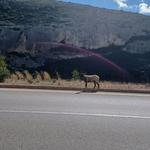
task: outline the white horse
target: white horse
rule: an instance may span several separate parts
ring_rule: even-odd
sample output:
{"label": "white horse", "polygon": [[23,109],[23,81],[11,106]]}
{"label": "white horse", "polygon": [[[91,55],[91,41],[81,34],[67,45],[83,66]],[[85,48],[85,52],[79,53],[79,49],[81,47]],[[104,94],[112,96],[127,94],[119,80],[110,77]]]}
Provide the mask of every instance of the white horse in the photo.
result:
{"label": "white horse", "polygon": [[87,87],[87,83],[89,82],[93,82],[94,84],[94,89],[96,86],[97,85],[99,89],[100,84],[99,86],[100,77],[97,75],[83,75],[85,84],[85,87]]}

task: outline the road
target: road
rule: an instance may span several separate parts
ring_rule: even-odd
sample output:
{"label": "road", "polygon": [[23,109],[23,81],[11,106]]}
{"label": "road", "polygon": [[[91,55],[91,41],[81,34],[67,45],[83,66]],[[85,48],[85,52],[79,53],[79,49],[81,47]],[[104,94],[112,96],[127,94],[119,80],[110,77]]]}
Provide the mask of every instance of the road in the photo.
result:
{"label": "road", "polygon": [[57,91],[27,90],[5,89],[0,89],[0,150],[150,150],[150,95],[137,94],[105,93],[101,92],[97,93],[78,93],[73,91],[67,92]]}

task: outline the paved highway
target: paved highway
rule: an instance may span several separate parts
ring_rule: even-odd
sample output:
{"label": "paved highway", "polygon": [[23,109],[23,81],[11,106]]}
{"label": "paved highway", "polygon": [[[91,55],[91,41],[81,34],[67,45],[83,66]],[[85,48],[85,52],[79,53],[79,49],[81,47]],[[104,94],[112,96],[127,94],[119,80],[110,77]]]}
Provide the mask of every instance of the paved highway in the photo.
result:
{"label": "paved highway", "polygon": [[0,89],[0,150],[150,150],[150,95],[136,94],[106,93],[79,93],[71,91],[70,92],[54,91],[30,90]]}

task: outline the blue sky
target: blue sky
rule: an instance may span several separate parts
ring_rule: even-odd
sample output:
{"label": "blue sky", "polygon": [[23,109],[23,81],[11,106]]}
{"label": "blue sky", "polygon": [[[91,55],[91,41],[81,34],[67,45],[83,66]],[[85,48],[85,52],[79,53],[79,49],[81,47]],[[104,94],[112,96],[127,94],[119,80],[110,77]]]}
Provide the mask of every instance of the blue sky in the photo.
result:
{"label": "blue sky", "polygon": [[150,0],[64,0],[62,1],[77,3],[86,4],[99,7],[101,8],[105,8],[112,9],[121,10],[135,12],[147,15],[150,15]]}

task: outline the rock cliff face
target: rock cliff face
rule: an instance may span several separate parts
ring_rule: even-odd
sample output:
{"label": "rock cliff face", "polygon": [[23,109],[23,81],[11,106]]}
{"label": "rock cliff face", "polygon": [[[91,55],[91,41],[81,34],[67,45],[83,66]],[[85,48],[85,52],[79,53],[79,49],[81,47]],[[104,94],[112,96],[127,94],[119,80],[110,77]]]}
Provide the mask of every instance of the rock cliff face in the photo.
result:
{"label": "rock cliff face", "polygon": [[[0,3],[0,52],[6,55],[11,67],[17,69],[29,68],[33,69],[49,67],[48,64],[52,67],[55,66],[54,70],[59,69],[60,64],[57,66],[52,63],[58,61],[63,64],[63,61],[73,61],[76,59],[82,60],[91,57],[73,48],[69,49],[61,46],[61,44],[72,45],[73,47],[84,48],[103,55],[116,63],[131,73],[139,72],[139,77],[141,72],[149,71],[150,60],[144,56],[148,56],[150,52],[150,17],[142,15],[118,11],[103,9],[87,6],[77,4],[67,3],[51,0],[1,0]],[[88,72],[95,72],[95,70],[82,67],[82,69]],[[105,75],[106,70],[101,68],[96,72],[101,72],[102,69]],[[118,60],[125,57],[127,59],[123,62]],[[81,66],[71,65],[72,68]],[[133,66],[133,60],[135,61]]]}

